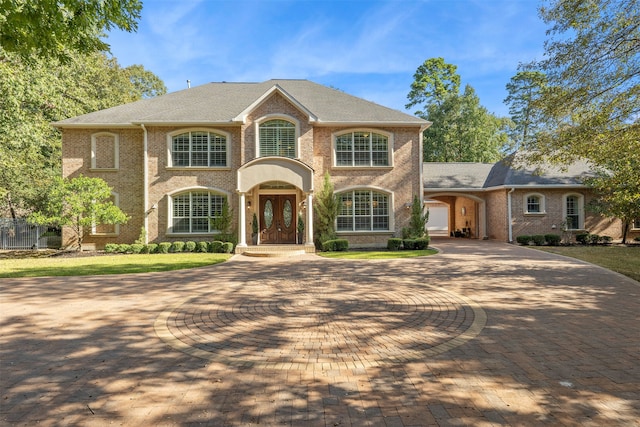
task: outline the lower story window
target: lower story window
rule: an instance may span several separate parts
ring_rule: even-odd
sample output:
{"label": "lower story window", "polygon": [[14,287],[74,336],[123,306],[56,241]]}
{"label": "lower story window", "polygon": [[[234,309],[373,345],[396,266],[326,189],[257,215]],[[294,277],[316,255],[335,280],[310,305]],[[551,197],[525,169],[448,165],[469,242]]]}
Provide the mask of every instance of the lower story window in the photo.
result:
{"label": "lower story window", "polygon": [[633,229],[640,229],[640,218],[635,218],[637,219],[634,219],[632,226]]}
{"label": "lower story window", "polygon": [[347,192],[340,193],[341,208],[337,218],[337,231],[370,231],[389,230],[389,199],[386,194],[374,191],[364,190],[355,190]]}
{"label": "lower story window", "polygon": [[226,200],[226,196],[207,191],[194,191],[173,196],[171,225],[170,230],[173,233],[211,233],[216,231],[212,225],[212,220],[222,214],[223,206]]}

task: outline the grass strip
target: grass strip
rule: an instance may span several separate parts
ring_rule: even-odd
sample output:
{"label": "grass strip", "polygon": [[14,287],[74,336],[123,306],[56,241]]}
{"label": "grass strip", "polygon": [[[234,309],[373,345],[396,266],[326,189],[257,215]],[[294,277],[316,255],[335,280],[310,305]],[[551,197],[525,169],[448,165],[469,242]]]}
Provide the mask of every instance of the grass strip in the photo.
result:
{"label": "grass strip", "polygon": [[555,247],[541,246],[537,246],[534,248],[545,251],[574,258],[594,264],[622,274],[635,280],[640,282],[640,245],[634,245],[632,246],[559,246]]}
{"label": "grass strip", "polygon": [[80,257],[58,257],[14,259],[3,259],[0,263],[0,278],[56,276],[74,276],[97,275],[143,273],[169,271],[193,268],[217,264],[226,261],[232,255],[213,253],[187,253],[175,254],[141,254]]}

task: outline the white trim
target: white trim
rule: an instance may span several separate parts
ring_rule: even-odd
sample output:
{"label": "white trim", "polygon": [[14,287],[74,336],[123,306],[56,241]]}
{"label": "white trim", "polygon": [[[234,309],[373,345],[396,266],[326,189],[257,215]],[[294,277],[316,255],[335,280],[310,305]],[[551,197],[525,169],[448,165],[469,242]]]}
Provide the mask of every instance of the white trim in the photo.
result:
{"label": "white trim", "polygon": [[584,230],[584,223],[585,219],[584,212],[584,195],[579,193],[574,192],[570,192],[562,195],[562,212],[563,214],[562,219],[563,223],[567,218],[567,198],[571,196],[576,196],[578,205],[577,207],[578,211],[578,228],[569,229],[567,223],[567,230]]}
{"label": "white trim", "polygon": [[[394,166],[394,157],[395,135],[393,132],[369,127],[359,127],[357,128],[353,128],[336,131],[331,133],[331,157],[332,155],[331,163],[333,168],[344,170],[345,169],[355,169],[359,170],[366,169],[392,169]],[[372,134],[378,134],[387,138],[387,143],[388,165],[371,165],[373,164],[359,166],[353,165],[337,165],[336,142],[337,137],[347,134],[352,134],[356,132],[368,132]],[[369,151],[370,155],[372,152],[370,149]]]}
{"label": "white trim", "polygon": [[[119,169],[119,135],[115,133],[109,132],[97,132],[92,134],[91,135],[91,170],[102,170],[111,171]],[[96,146],[98,137],[112,137],[114,146],[114,163],[112,167],[102,168],[101,166],[100,168],[96,166],[97,162],[97,148]]]}
{"label": "white trim", "polygon": [[[167,140],[167,164],[166,169],[171,170],[177,170],[181,169],[186,170],[194,170],[198,169],[207,170],[227,170],[231,169],[231,133],[212,127],[188,127],[175,130],[167,134],[166,138]],[[179,135],[186,133],[190,133],[193,132],[207,132],[213,134],[217,134],[225,137],[226,143],[226,166],[173,166],[172,149],[172,145],[173,137]]]}
{"label": "white trim", "polygon": [[[523,213],[526,215],[546,215],[546,199],[544,195],[540,193],[536,192],[530,192],[532,193],[527,193],[523,195]],[[532,212],[528,211],[528,197],[537,197],[539,201],[539,212]]]}
{"label": "white trim", "polygon": [[246,123],[247,116],[270,97],[274,93],[279,93],[292,104],[301,112],[307,116],[310,123],[318,121],[318,119],[314,114],[281,87],[277,84],[276,84],[268,90],[233,119],[236,122]]}

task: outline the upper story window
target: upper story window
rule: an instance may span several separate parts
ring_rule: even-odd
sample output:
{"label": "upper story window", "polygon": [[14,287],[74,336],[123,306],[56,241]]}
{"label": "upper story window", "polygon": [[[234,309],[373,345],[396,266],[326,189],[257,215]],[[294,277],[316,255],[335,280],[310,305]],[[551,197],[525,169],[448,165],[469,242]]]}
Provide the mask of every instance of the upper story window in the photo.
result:
{"label": "upper story window", "polygon": [[291,158],[296,158],[297,146],[296,125],[286,120],[280,119],[272,119],[259,124],[259,157],[272,156],[279,156]]}
{"label": "upper story window", "polygon": [[524,196],[525,206],[525,214],[541,214],[545,213],[545,200],[543,195],[537,194],[529,194]]}
{"label": "upper story window", "polygon": [[337,231],[381,231],[390,229],[390,214],[389,197],[386,193],[363,189],[344,192],[339,194],[339,198],[341,202],[341,207],[337,219]]}
{"label": "upper story window", "polygon": [[583,201],[583,196],[578,194],[569,194],[564,196],[563,212],[567,225],[567,230],[580,230],[584,228],[584,218],[583,214],[584,210]]}
{"label": "upper story window", "polygon": [[367,131],[355,131],[335,136],[335,166],[368,167],[391,166],[389,137],[378,133]]}
{"label": "upper story window", "polygon": [[228,159],[228,138],[226,135],[209,131],[190,131],[172,135],[170,143],[170,154],[171,160],[169,164],[173,167],[227,167],[229,162]]}
{"label": "upper story window", "polygon": [[181,193],[170,197],[170,217],[169,221],[170,227],[169,233],[192,233],[196,234],[207,233],[212,233],[216,231],[213,227],[212,220],[218,217],[222,214],[224,202],[227,200],[225,195],[205,190],[199,190]]}
{"label": "upper story window", "polygon": [[105,132],[102,132],[91,135],[91,169],[100,169],[115,170],[119,168],[119,138],[117,134]]}

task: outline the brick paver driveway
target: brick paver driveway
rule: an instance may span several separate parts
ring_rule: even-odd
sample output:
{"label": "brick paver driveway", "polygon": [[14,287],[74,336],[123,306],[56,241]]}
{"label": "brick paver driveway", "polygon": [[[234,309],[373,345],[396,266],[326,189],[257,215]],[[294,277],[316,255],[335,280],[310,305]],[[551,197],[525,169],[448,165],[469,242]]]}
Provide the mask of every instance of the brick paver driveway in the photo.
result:
{"label": "brick paver driveway", "polygon": [[638,425],[640,414],[640,284],[597,267],[529,249],[492,242],[444,239],[433,243],[444,252],[435,256],[416,259],[373,261],[329,260],[314,256],[268,259],[237,257],[224,264],[201,269],[155,274],[65,278],[5,279],[0,280],[1,425],[208,425],[415,426],[438,425]]}

